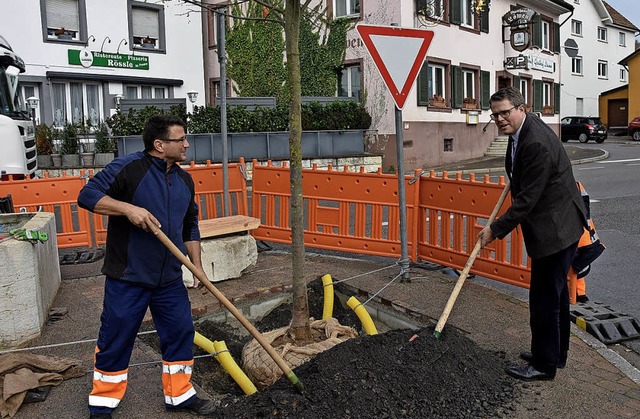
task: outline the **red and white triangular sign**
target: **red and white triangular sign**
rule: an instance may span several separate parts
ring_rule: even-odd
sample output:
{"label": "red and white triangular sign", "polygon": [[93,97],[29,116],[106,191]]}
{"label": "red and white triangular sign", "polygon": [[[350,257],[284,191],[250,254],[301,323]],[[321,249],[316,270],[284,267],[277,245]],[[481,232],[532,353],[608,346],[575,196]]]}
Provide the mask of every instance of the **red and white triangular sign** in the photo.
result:
{"label": "red and white triangular sign", "polygon": [[393,98],[398,109],[402,109],[415,80],[421,68],[434,35],[433,31],[420,29],[358,24],[356,28]]}

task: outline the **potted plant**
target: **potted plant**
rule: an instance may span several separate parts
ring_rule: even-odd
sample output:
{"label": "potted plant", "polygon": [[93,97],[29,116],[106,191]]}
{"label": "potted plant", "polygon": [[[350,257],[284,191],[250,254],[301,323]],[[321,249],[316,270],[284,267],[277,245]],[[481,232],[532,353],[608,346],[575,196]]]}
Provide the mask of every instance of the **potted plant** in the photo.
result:
{"label": "potted plant", "polygon": [[145,48],[151,48],[151,49],[156,47],[156,41],[155,39],[148,36],[144,37],[141,41],[142,43],[142,47]]}
{"label": "potted plant", "polygon": [[52,163],[51,155],[53,151],[52,135],[51,128],[45,124],[41,124],[36,126],[35,138],[36,140],[37,162],[39,168],[42,167],[51,167]]}
{"label": "potted plant", "polygon": [[463,99],[463,109],[477,109],[477,102],[475,98],[473,98],[467,97]]}
{"label": "potted plant", "polygon": [[60,28],[55,30],[54,33],[57,37],[59,39],[71,40],[73,36],[71,32],[67,30],[63,27]]}
{"label": "potted plant", "polygon": [[554,107],[551,105],[544,105],[543,108],[542,113],[546,115],[553,115],[554,113]]}
{"label": "potted plant", "polygon": [[62,134],[61,130],[53,126],[51,128],[51,135],[52,151],[51,153],[52,167],[61,167],[62,163],[61,152],[61,144]]}
{"label": "potted plant", "polygon": [[63,167],[76,167],[80,165],[80,157],[78,153],[78,127],[74,124],[66,123],[63,128],[61,135],[61,145],[62,163]]}
{"label": "potted plant", "polygon": [[91,123],[90,119],[87,119],[86,123],[84,123],[78,127],[78,131],[80,139],[79,145],[80,147],[80,157],[82,166],[88,166],[93,167],[95,154],[94,151],[94,144],[90,138],[91,127]]}
{"label": "potted plant", "polygon": [[95,157],[94,164],[97,166],[104,166],[114,159],[115,145],[113,141],[109,136],[109,133],[106,125],[104,122],[100,122],[95,132]]}

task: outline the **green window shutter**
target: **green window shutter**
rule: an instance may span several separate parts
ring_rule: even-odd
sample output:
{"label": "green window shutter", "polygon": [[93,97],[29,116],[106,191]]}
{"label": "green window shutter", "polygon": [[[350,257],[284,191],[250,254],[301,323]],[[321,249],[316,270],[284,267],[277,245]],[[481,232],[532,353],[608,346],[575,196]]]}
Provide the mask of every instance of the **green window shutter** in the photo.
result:
{"label": "green window shutter", "polygon": [[533,80],[533,112],[542,112],[543,103],[542,80]]}
{"label": "green window shutter", "polygon": [[[513,79],[513,87],[517,89],[520,91],[520,84],[521,78],[518,76],[514,76]],[[524,92],[521,92],[523,94],[524,96]]]}
{"label": "green window shutter", "polygon": [[450,0],[449,5],[449,19],[450,23],[459,25],[461,22],[461,13],[462,13],[460,0]]}
{"label": "green window shutter", "polygon": [[553,23],[553,52],[558,53],[560,53],[560,25],[557,23]]}
{"label": "green window shutter", "polygon": [[480,31],[484,33],[489,33],[489,10],[487,7],[480,15]]}
{"label": "green window shutter", "polygon": [[417,106],[427,106],[429,103],[428,80],[428,65],[425,61],[418,75],[417,80]]}
{"label": "green window shutter", "polygon": [[554,100],[554,114],[560,114],[560,88],[561,88],[559,83],[554,83],[553,86],[554,92],[553,90]]}
{"label": "green window shutter", "polygon": [[451,103],[452,108],[461,108],[463,100],[463,82],[462,69],[457,66],[452,66],[451,73],[452,71],[452,105]]}
{"label": "green window shutter", "polygon": [[531,26],[532,28],[532,46],[542,48],[542,32],[541,21],[540,16],[537,14],[533,17]]}
{"label": "green window shutter", "polygon": [[489,102],[491,94],[490,87],[490,72],[486,71],[480,71],[480,75],[481,97],[481,109],[486,110],[490,109]]}

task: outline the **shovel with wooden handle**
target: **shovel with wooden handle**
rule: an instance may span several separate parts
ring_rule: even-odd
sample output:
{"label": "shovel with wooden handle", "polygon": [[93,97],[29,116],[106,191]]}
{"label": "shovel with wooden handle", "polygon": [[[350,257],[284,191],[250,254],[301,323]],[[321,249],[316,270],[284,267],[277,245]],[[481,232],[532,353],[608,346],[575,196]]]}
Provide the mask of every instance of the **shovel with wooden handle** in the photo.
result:
{"label": "shovel with wooden handle", "polygon": [[[481,238],[478,239],[452,292],[440,317],[435,329],[434,335],[436,339],[439,338],[454,305],[460,291],[479,252],[481,248]],[[510,184],[508,180],[497,203],[489,217],[486,225],[490,225],[494,220],[499,210],[502,206],[510,188]]]}
{"label": "shovel with wooden handle", "polygon": [[299,393],[303,393],[304,388],[303,385],[295,374],[282,358],[266,340],[261,334],[242,314],[208,279],[205,273],[197,268],[160,229],[154,227],[153,232],[158,238],[171,252],[175,256],[196,276],[199,280],[220,302],[243,325],[265,350],[271,357],[282,371],[286,377],[290,380],[294,387]]}

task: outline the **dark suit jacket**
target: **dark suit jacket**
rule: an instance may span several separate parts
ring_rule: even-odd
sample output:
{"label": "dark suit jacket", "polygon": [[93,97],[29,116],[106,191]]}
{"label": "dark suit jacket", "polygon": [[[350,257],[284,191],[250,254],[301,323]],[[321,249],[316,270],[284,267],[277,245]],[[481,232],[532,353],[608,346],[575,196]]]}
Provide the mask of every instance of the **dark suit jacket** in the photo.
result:
{"label": "dark suit jacket", "polygon": [[502,239],[520,223],[528,255],[533,258],[541,258],[558,252],[577,242],[587,226],[586,210],[572,172],[571,163],[558,136],[536,115],[528,113],[522,127],[513,163],[511,161],[511,140],[506,154],[505,165],[508,176],[512,166],[511,187],[512,204],[504,214],[490,226],[495,236]]}

